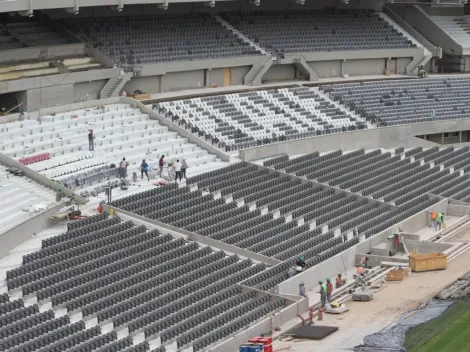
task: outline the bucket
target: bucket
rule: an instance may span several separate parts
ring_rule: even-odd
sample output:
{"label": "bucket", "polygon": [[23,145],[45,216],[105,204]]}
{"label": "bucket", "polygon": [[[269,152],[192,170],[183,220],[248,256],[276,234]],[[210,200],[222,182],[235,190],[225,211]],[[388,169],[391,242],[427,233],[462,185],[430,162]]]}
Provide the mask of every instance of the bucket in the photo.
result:
{"label": "bucket", "polygon": [[273,352],[273,349],[272,344],[273,340],[272,337],[268,336],[264,337],[260,336],[255,336],[257,337],[250,338],[248,341],[252,343],[255,343],[262,344],[264,349],[261,351],[266,352]]}
{"label": "bucket", "polygon": [[239,352],[249,352],[248,347],[250,346],[246,344],[243,345],[240,345],[239,350]]}
{"label": "bucket", "polygon": [[258,344],[252,344],[248,345],[248,352],[262,352],[263,350],[263,346],[264,345],[256,343]]}

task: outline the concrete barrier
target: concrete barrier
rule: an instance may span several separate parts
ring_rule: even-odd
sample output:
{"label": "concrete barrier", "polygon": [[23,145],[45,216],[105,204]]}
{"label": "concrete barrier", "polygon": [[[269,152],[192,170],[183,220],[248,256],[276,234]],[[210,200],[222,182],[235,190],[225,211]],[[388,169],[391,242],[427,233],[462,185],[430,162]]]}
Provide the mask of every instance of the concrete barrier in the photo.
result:
{"label": "concrete barrier", "polygon": [[149,224],[149,228],[155,228],[164,233],[168,233],[176,237],[184,237],[188,240],[197,242],[201,244],[215,248],[247,258],[249,258],[255,261],[267,264],[269,266],[273,266],[282,262],[279,260],[253,252],[204,236],[154,220],[123,210],[119,208],[112,207],[108,205],[104,205],[104,211],[110,214],[110,209],[114,209],[116,215],[120,216],[122,219],[131,220],[138,224],[142,224],[144,225]]}
{"label": "concrete barrier", "polygon": [[453,120],[435,121],[397,126],[385,127],[320,136],[282,142],[256,147],[244,149],[239,151],[239,157],[245,161],[251,161],[263,159],[285,153],[291,156],[296,155],[304,154],[315,151],[324,152],[340,149],[346,151],[363,148],[367,150],[382,148],[386,149],[401,146],[405,148],[411,148],[419,146],[428,147],[436,146],[437,144],[423,139],[417,138],[414,136],[460,131],[470,129],[470,119],[462,119],[460,120]]}
{"label": "concrete barrier", "polygon": [[10,251],[25,241],[31,238],[34,233],[50,226],[51,224],[51,217],[59,210],[63,207],[63,204],[58,204],[39,213],[34,214],[31,218],[17,225],[0,235],[0,258],[7,255]]}
{"label": "concrete barrier", "polygon": [[4,165],[4,166],[16,168],[21,170],[25,176],[37,183],[52,190],[57,191],[61,186],[63,195],[68,197],[73,196],[76,201],[81,204],[85,204],[87,201],[87,199],[77,194],[71,190],[50,179],[34,170],[33,170],[26,166],[21,164],[17,161],[7,156],[0,152],[0,164]]}
{"label": "concrete barrier", "polygon": [[320,280],[324,280],[328,277],[333,278],[339,273],[342,273],[355,266],[356,254],[370,253],[372,248],[378,244],[387,240],[387,237],[392,235],[397,232],[399,227],[405,232],[414,232],[426,226],[427,226],[427,213],[429,209],[446,213],[448,202],[446,198],[436,204],[379,233],[367,239],[363,239],[360,243],[299,274],[277,285],[275,291],[278,294],[296,294],[298,289],[299,282],[303,281],[307,283],[315,285]]}

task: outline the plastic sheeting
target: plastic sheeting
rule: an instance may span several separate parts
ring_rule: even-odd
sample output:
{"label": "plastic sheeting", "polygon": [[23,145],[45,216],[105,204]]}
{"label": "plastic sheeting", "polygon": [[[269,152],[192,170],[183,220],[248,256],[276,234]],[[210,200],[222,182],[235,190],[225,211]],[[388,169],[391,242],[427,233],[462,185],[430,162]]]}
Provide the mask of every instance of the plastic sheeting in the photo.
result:
{"label": "plastic sheeting", "polygon": [[411,328],[438,317],[454,302],[445,301],[431,300],[426,305],[415,310],[404,313],[399,319],[397,323],[390,327],[386,328],[379,332],[369,335],[365,337],[363,345],[357,346],[353,350],[357,352],[382,352],[385,350],[405,352],[406,350],[403,345],[404,344],[406,332]]}

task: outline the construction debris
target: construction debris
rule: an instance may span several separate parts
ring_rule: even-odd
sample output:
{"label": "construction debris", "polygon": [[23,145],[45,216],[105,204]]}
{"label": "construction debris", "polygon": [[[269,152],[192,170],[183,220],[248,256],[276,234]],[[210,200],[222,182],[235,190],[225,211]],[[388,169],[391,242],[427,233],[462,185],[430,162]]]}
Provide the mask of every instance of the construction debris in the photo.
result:
{"label": "construction debris", "polygon": [[352,296],[353,301],[371,301],[373,298],[373,292],[368,288],[364,288],[363,290],[359,290],[353,293]]}
{"label": "construction debris", "polygon": [[470,294],[470,275],[468,274],[459,279],[450,286],[440,292],[437,296],[437,298],[442,300],[455,299],[459,299],[465,297]]}

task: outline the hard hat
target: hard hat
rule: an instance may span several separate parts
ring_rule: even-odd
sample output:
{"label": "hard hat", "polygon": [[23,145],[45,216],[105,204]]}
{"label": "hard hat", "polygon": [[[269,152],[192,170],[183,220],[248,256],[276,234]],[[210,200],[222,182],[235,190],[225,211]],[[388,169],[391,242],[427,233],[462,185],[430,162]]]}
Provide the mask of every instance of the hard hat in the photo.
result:
{"label": "hard hat", "polygon": [[365,268],[367,266],[364,264],[362,264],[362,267]]}
{"label": "hard hat", "polygon": [[59,186],[58,191],[61,191],[62,189],[62,187],[60,187]]}
{"label": "hard hat", "polygon": [[322,284],[323,284],[323,282],[321,280],[317,283]]}
{"label": "hard hat", "polygon": [[303,256],[302,254],[299,258],[300,260],[304,260],[305,258],[304,254]]}
{"label": "hard hat", "polygon": [[331,281],[330,278],[327,278],[327,282],[330,282]]}
{"label": "hard hat", "polygon": [[366,256],[367,261],[369,258],[370,260],[369,256]]}
{"label": "hard hat", "polygon": [[340,273],[338,273],[338,276],[342,276],[342,274]]}
{"label": "hard hat", "polygon": [[299,285],[304,285],[304,282],[302,281],[300,281]]}

